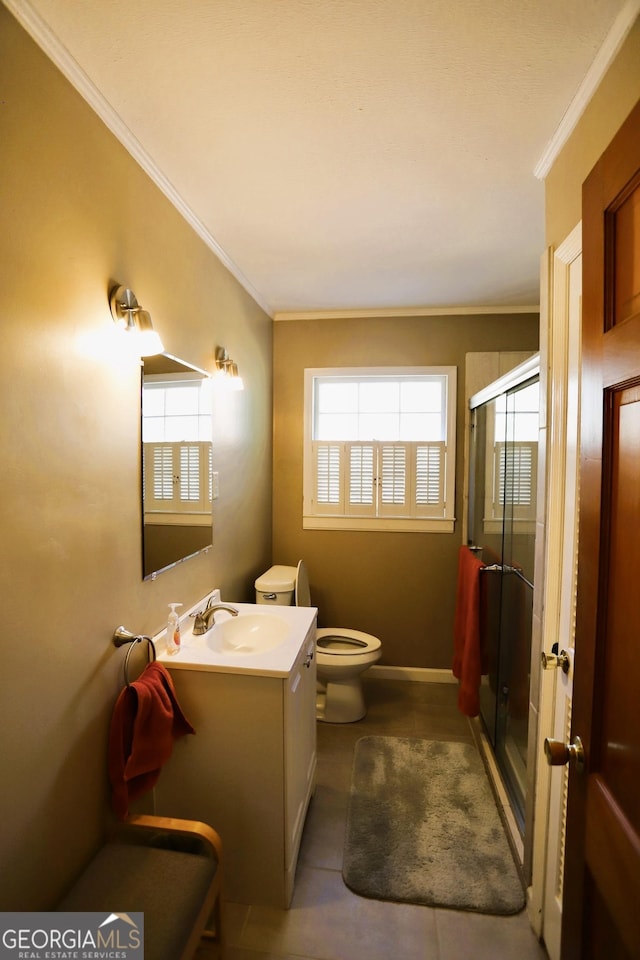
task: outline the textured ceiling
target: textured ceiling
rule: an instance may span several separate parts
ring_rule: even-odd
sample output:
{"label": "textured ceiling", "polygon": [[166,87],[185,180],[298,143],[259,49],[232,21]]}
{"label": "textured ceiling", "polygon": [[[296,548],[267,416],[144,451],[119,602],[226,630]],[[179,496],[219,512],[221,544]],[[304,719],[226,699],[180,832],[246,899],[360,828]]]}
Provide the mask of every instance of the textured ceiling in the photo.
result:
{"label": "textured ceiling", "polygon": [[41,18],[110,106],[227,263],[268,312],[386,308],[537,304],[539,258],[544,246],[544,188],[533,172],[627,0],[440,0],[34,0],[6,2]]}

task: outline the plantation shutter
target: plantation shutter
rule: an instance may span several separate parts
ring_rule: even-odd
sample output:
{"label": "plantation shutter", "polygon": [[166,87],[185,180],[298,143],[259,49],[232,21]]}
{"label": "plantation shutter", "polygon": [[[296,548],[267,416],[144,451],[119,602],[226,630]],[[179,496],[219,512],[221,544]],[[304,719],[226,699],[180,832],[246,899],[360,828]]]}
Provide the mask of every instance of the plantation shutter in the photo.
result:
{"label": "plantation shutter", "polygon": [[315,512],[329,515],[395,517],[406,518],[443,517],[445,511],[444,492],[445,488],[444,465],[446,448],[444,443],[335,443],[316,441],[313,445]]}
{"label": "plantation shutter", "polygon": [[445,442],[424,443],[409,442],[403,443],[379,444],[379,496],[378,515],[385,517],[443,517],[445,512],[444,492],[445,488],[444,478]]}
{"label": "plantation shutter", "polygon": [[182,444],[179,449],[179,496],[181,502],[199,502],[201,498],[200,479],[201,474],[200,451],[196,444]]}
{"label": "plantation shutter", "polygon": [[441,517],[445,515],[445,461],[446,447],[444,442],[438,442],[429,444],[415,443],[415,492],[414,497],[415,515],[419,517]]}
{"label": "plantation shutter", "polygon": [[500,442],[495,444],[494,493],[494,516],[503,517],[503,510],[514,519],[535,521],[537,459],[537,442]]}
{"label": "plantation shutter", "polygon": [[200,513],[208,509],[208,503],[211,497],[209,464],[212,455],[210,442],[180,443],[157,443],[149,442],[144,444],[145,513]]}
{"label": "plantation shutter", "polygon": [[312,444],[314,505],[315,512],[321,514],[344,514],[344,479],[343,474],[344,444],[321,442],[316,441]]}
{"label": "plantation shutter", "polygon": [[409,462],[410,458],[409,444],[389,443],[381,443],[378,448],[378,491],[379,495],[378,516],[410,516]]}
{"label": "plantation shutter", "polygon": [[152,501],[173,501],[174,491],[173,450],[168,445],[153,445],[152,462],[150,480],[152,488]]}
{"label": "plantation shutter", "polygon": [[371,443],[350,443],[346,444],[348,468],[346,482],[348,493],[348,514],[354,516],[376,516],[375,478],[376,474],[376,445]]}

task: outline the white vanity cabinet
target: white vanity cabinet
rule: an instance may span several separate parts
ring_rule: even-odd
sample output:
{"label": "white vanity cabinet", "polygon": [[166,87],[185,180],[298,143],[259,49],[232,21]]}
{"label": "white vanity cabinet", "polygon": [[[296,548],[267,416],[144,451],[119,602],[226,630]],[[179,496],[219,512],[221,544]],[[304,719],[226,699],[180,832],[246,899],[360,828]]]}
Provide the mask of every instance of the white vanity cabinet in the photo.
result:
{"label": "white vanity cabinet", "polygon": [[290,906],[300,841],[307,808],[315,783],[316,753],[315,697],[316,693],[315,616],[288,676],[256,675],[246,672],[215,672],[182,663],[176,670],[165,660],[172,674],[179,703],[197,732],[177,741],[155,789],[157,814],[203,820],[219,831],[225,850],[225,898],[235,902],[282,907]]}

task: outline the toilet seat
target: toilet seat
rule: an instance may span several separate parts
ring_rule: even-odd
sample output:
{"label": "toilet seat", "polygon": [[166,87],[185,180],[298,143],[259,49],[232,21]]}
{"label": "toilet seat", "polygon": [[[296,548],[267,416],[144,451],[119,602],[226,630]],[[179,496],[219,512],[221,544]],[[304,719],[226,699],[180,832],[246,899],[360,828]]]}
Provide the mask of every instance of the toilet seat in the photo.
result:
{"label": "toilet seat", "polygon": [[316,646],[319,654],[340,657],[360,657],[379,650],[382,646],[379,638],[360,631],[342,628],[319,628],[316,632]]}
{"label": "toilet seat", "polygon": [[316,716],[318,720],[337,723],[355,722],[365,716],[366,711],[361,680],[361,675],[379,660],[382,653],[381,642],[378,638],[360,631],[343,628],[318,628],[316,633],[317,694],[316,701]]}

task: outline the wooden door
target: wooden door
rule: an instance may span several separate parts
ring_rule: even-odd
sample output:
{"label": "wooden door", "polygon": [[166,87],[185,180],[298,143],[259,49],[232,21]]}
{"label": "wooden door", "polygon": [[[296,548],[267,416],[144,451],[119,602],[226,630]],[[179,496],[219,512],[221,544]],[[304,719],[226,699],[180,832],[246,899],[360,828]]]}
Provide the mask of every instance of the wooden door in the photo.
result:
{"label": "wooden door", "polygon": [[597,958],[628,960],[640,957],[640,102],[583,184],[583,324],[580,495],[580,535],[572,739],[578,736],[583,740],[586,764],[582,775],[574,768],[570,772],[562,937],[562,960]]}

